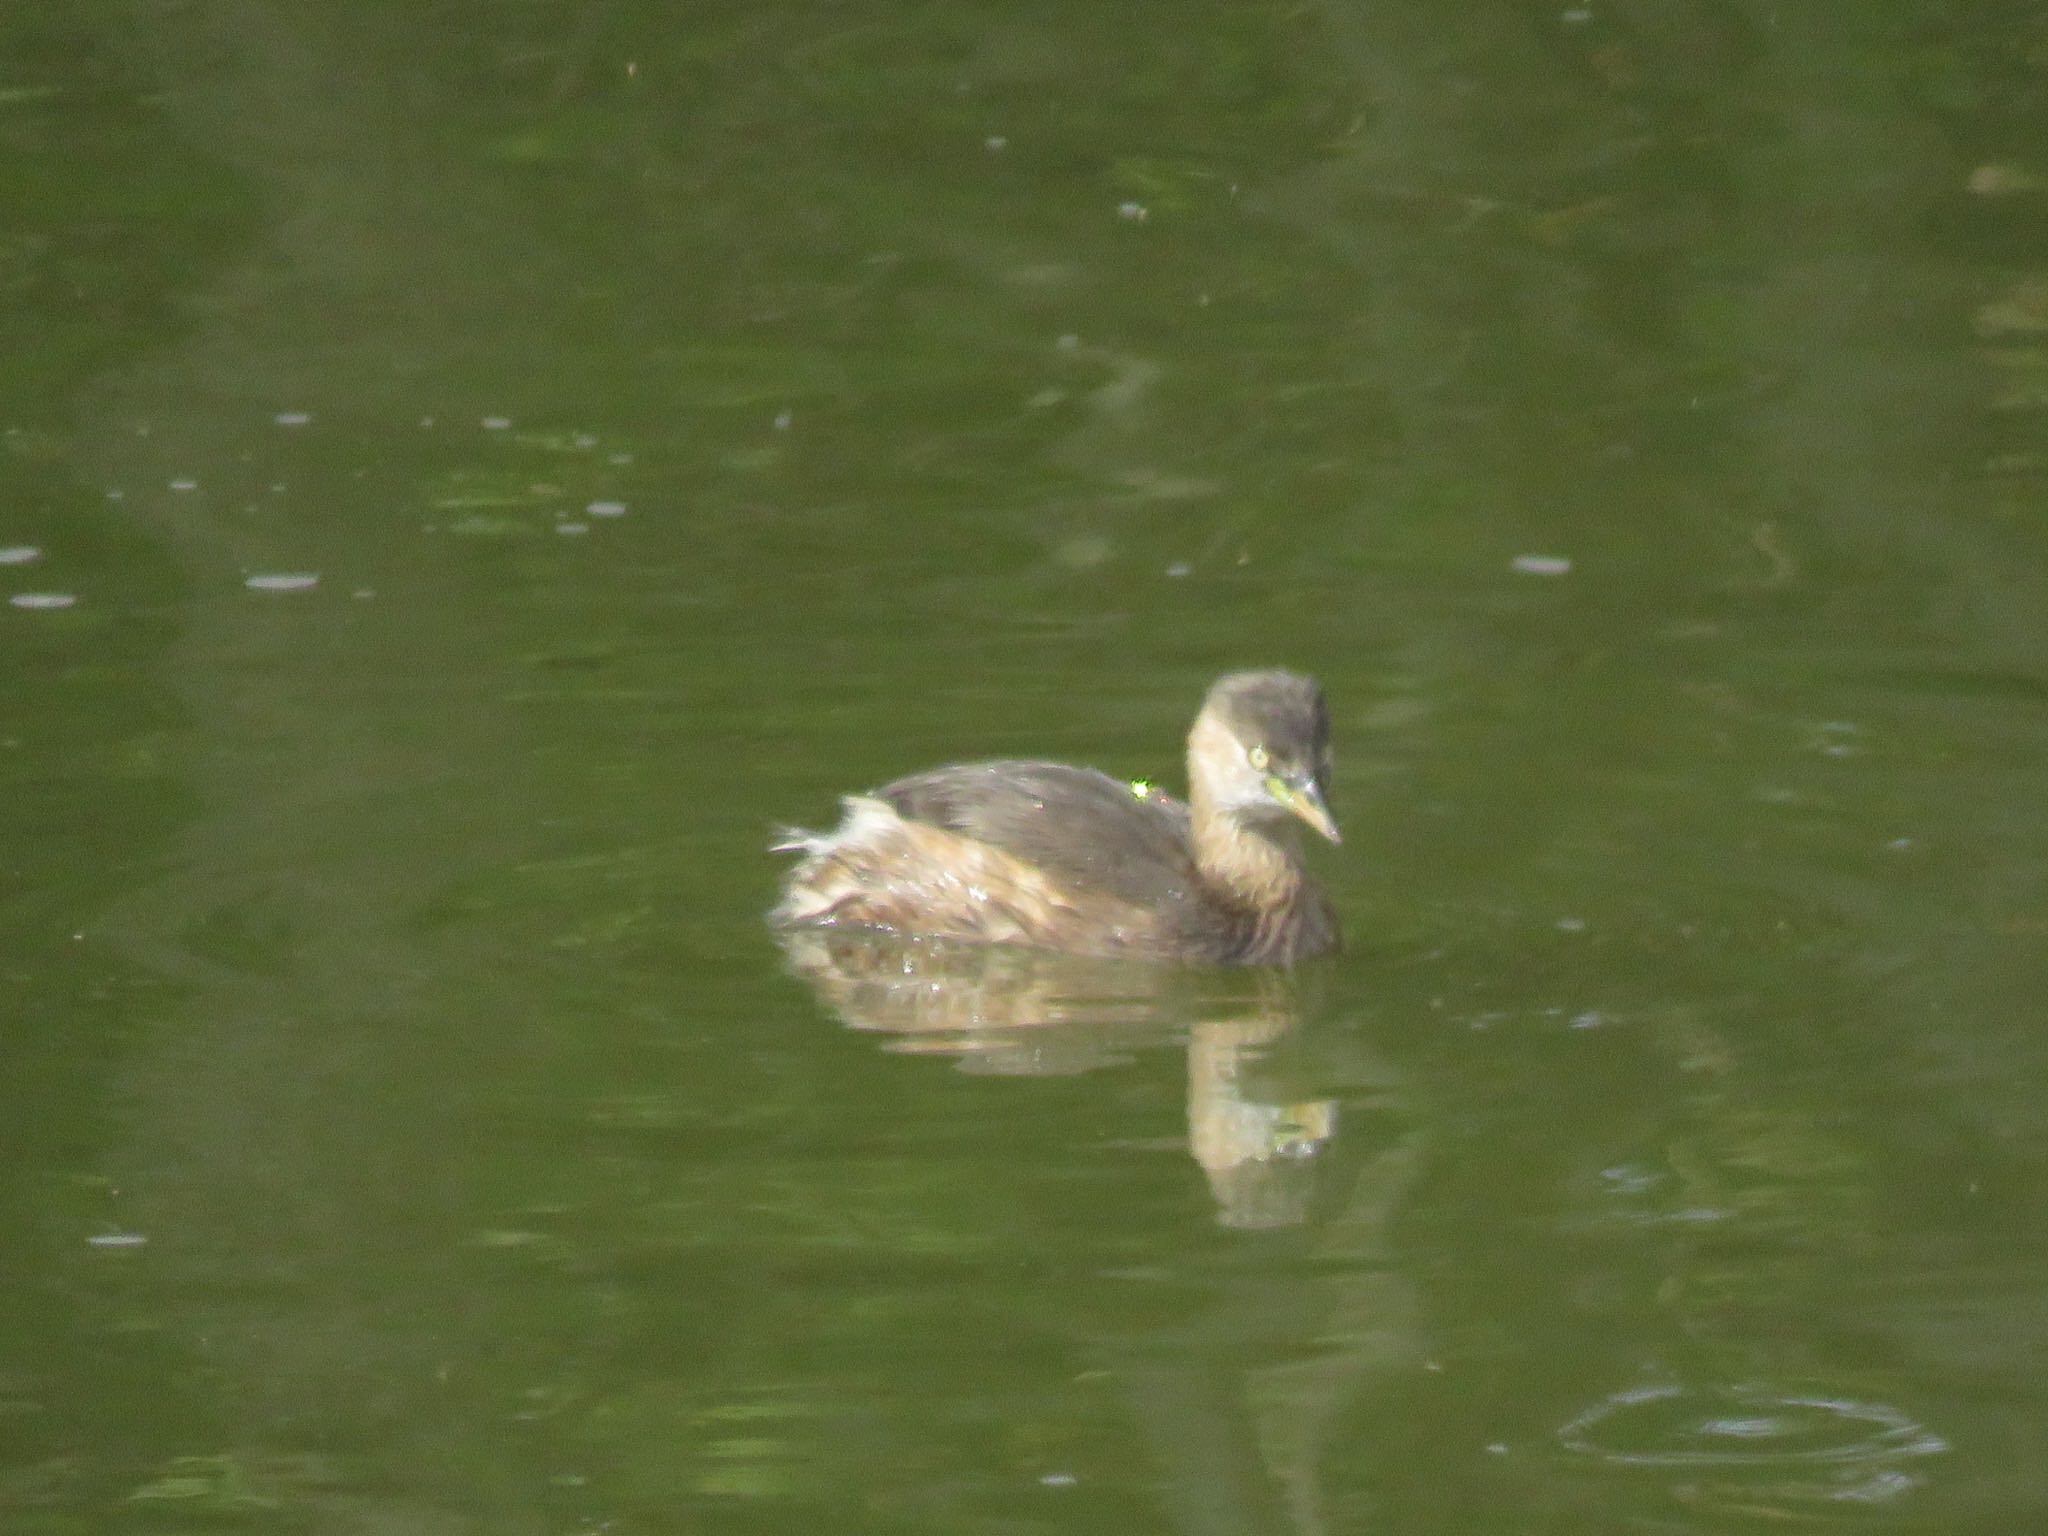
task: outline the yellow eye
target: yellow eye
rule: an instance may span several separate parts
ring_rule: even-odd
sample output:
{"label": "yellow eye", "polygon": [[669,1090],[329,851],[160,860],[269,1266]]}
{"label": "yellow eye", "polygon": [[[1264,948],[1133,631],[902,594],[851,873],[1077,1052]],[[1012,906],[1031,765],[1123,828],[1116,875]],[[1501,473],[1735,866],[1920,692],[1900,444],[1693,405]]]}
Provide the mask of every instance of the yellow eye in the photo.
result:
{"label": "yellow eye", "polygon": [[1270,759],[1268,751],[1261,745],[1254,745],[1248,750],[1247,759],[1250,765],[1255,771],[1263,772],[1269,767]]}

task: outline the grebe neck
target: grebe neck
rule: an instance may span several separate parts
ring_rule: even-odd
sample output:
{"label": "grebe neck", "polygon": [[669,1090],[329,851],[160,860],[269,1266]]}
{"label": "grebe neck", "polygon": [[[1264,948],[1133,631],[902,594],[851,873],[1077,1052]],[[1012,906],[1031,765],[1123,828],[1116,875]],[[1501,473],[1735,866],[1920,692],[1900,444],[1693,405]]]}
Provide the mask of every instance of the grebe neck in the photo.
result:
{"label": "grebe neck", "polygon": [[1190,826],[1195,864],[1205,883],[1233,905],[1255,912],[1272,912],[1292,906],[1307,880],[1290,827],[1267,828],[1218,807],[1199,780],[1190,785]]}

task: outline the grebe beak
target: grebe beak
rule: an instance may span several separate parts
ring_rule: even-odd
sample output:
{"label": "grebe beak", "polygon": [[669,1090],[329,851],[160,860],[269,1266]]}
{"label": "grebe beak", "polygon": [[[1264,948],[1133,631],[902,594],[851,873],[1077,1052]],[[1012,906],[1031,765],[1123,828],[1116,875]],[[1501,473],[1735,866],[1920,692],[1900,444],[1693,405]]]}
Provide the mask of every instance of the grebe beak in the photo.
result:
{"label": "grebe beak", "polygon": [[1315,780],[1304,777],[1293,781],[1270,775],[1265,782],[1265,788],[1275,801],[1333,844],[1341,844],[1342,837]]}

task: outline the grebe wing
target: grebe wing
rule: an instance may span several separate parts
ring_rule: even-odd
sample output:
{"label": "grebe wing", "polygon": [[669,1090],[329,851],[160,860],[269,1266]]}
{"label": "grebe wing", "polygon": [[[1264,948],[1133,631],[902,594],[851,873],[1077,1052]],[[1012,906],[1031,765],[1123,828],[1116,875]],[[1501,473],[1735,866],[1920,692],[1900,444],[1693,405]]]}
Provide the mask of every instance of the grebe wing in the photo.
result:
{"label": "grebe wing", "polygon": [[903,778],[872,793],[904,816],[986,843],[1035,866],[1059,884],[1152,908],[1184,900],[1195,884],[1187,810],[1176,801],[1091,769],[1044,762],[1005,761],[950,766]]}

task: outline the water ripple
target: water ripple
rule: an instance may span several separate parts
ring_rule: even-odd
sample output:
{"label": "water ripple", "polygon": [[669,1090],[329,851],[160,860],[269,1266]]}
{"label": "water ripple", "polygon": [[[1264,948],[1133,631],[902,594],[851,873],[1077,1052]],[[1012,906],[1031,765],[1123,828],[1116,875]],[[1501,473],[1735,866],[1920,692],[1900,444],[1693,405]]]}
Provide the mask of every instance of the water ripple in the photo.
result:
{"label": "water ripple", "polygon": [[1559,1428],[1558,1439],[1565,1448],[1615,1466],[1757,1468],[1887,1462],[1945,1452],[1948,1444],[1896,1407],[1852,1398],[1745,1387],[1704,1389],[1671,1386],[1632,1389],[1614,1394]]}

